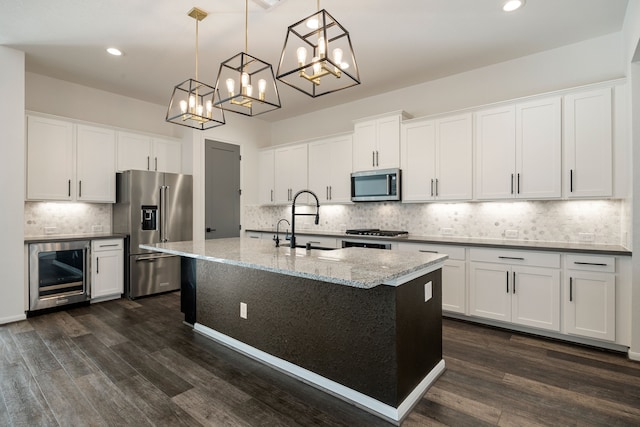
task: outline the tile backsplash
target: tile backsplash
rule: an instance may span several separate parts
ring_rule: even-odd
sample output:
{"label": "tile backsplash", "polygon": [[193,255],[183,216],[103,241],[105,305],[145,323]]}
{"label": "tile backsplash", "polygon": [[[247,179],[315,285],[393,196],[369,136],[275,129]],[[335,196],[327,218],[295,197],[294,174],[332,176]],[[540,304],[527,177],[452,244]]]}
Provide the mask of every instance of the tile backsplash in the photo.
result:
{"label": "tile backsplash", "polygon": [[104,204],[74,203],[66,202],[25,202],[25,237],[41,236],[46,234],[57,235],[69,235],[99,233],[109,233],[112,229],[112,204]]}
{"label": "tile backsplash", "polygon": [[[408,204],[410,203],[364,203],[349,205],[320,205],[320,225],[313,225],[313,217],[296,217],[296,229],[341,232],[348,228],[376,228],[394,230],[406,230],[415,235],[464,237],[559,242],[580,242],[602,244],[621,244],[626,246],[625,203],[621,200],[582,200],[578,201],[540,201]],[[291,218],[291,206],[266,207],[262,206],[247,206],[245,210],[243,229],[273,229],[279,218]],[[308,211],[314,212],[315,207],[305,207]]]}

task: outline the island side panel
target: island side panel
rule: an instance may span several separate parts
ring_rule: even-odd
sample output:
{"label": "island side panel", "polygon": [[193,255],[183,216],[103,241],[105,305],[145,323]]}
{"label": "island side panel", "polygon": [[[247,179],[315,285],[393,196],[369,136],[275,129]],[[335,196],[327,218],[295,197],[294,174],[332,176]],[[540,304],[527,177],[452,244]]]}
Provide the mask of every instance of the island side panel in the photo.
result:
{"label": "island side panel", "polygon": [[[428,274],[397,287],[397,338],[398,360],[398,399],[401,403],[442,359],[442,270],[439,269]],[[429,282],[432,296],[428,301],[425,301],[425,286]]]}
{"label": "island side panel", "polygon": [[[198,260],[197,269],[197,322],[258,349],[295,364],[395,407],[398,405],[395,300],[396,287],[378,286],[368,290],[220,263]],[[240,302],[247,303],[247,320],[240,317]]]}

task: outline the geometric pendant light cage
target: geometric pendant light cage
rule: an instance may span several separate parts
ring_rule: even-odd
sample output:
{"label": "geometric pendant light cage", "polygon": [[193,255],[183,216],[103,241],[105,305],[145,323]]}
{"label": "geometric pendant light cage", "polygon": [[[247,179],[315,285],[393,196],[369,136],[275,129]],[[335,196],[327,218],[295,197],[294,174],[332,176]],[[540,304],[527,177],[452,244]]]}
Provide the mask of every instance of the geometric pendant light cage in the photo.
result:
{"label": "geometric pendant light cage", "polygon": [[277,71],[277,79],[286,84],[312,97],[317,97],[360,84],[359,72],[349,34],[330,14],[323,9],[289,27]]}
{"label": "geometric pendant light cage", "polygon": [[198,81],[198,22],[202,20],[207,16],[206,12],[194,7],[187,15],[196,20],[196,66],[195,79],[188,79],[174,87],[166,116],[166,121],[176,124],[193,128],[200,130],[204,130],[223,125],[225,124],[224,111],[220,108],[216,107],[218,103],[219,95],[214,87]]}
{"label": "geometric pendant light cage", "polygon": [[216,87],[220,95],[218,102],[214,105],[226,110],[249,116],[256,116],[281,107],[280,99],[273,69],[271,65],[247,53],[248,49],[248,0],[245,0],[245,50],[231,58],[221,63],[216,83]]}

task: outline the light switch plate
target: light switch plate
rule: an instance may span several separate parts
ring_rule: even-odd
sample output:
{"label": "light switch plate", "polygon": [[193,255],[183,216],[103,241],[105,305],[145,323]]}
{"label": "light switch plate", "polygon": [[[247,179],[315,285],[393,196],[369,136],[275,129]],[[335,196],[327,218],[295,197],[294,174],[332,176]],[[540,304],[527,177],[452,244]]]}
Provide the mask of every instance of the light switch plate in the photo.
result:
{"label": "light switch plate", "polygon": [[441,228],[441,231],[442,235],[453,235],[454,231],[453,228]]}
{"label": "light switch plate", "polygon": [[47,234],[55,234],[57,229],[57,227],[44,227],[44,233]]}
{"label": "light switch plate", "polygon": [[583,242],[594,242],[595,238],[594,233],[579,233],[579,240]]}
{"label": "light switch plate", "polygon": [[424,286],[425,302],[429,301],[432,297],[432,281],[428,281]]}
{"label": "light switch plate", "polygon": [[505,233],[505,237],[508,238],[518,238],[519,232],[518,230],[506,230]]}
{"label": "light switch plate", "polygon": [[244,319],[247,319],[247,304],[243,302],[241,302],[240,305],[240,317]]}
{"label": "light switch plate", "polygon": [[103,232],[103,226],[101,225],[92,225],[92,232]]}

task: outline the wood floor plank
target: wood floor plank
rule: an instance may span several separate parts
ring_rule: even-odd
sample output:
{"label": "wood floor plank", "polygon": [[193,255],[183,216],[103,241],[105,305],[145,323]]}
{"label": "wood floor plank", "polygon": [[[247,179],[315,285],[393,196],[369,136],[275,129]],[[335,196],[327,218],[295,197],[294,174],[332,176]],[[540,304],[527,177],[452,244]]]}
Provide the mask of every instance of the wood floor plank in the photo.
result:
{"label": "wood floor plank", "polygon": [[56,419],[38,385],[31,374],[24,361],[17,363],[11,363],[5,360],[0,359],[0,394],[3,402],[0,406],[6,409],[5,418],[11,419],[9,423],[0,425],[29,426],[58,426]]}
{"label": "wood floor plank", "polygon": [[95,409],[87,400],[72,380],[62,368],[56,371],[43,373],[35,377],[36,380],[42,392],[60,425],[67,426],[74,426],[85,425],[89,422],[90,426],[109,426],[106,422],[98,413]]}
{"label": "wood floor plank", "polygon": [[233,408],[223,401],[211,398],[210,390],[205,391],[198,387],[196,387],[172,398],[173,402],[192,416],[204,426],[252,427],[252,425],[233,413]]}
{"label": "wood floor plank", "polygon": [[111,349],[136,370],[137,374],[143,377],[168,396],[172,397],[185,392],[193,387],[193,386],[171,371],[148,354],[141,350],[137,345],[132,342],[128,342],[111,347]]}
{"label": "wood floor plank", "polygon": [[99,340],[108,347],[126,342],[129,340],[95,315],[89,313],[76,317],[77,321],[82,324],[91,331],[92,334]]}
{"label": "wood floor plank", "polygon": [[20,352],[33,376],[36,376],[44,373],[51,372],[61,369],[61,366],[35,330],[12,335]]}
{"label": "wood floor plank", "polygon": [[99,371],[99,368],[84,353],[73,341],[69,336],[63,336],[45,342],[47,346],[58,362],[62,367],[72,378],[76,378],[91,374]]}
{"label": "wood floor plank", "polygon": [[432,386],[428,391],[425,398],[433,402],[438,403],[449,408],[474,417],[494,425],[499,421],[503,410],[499,406],[488,405],[478,401],[461,396],[458,394],[442,389],[437,386]]}
{"label": "wood floor plank", "polygon": [[137,407],[149,420],[154,426],[165,427],[175,427],[180,426],[191,427],[201,425],[198,421],[172,401],[167,395],[163,393],[147,380],[138,375],[124,379],[116,383],[118,387],[128,398],[130,403]]}
{"label": "wood floor plank", "polygon": [[[0,359],[3,359],[8,362],[13,363],[18,363],[23,361],[23,358],[12,334],[11,329],[7,326],[0,326]],[[22,322],[27,323],[26,320]]]}
{"label": "wood floor plank", "polygon": [[93,406],[109,426],[151,426],[153,425],[143,412],[130,402],[128,397],[113,383],[105,376],[101,373],[97,373],[74,379],[75,383],[84,396]]}
{"label": "wood floor plank", "polygon": [[117,382],[123,379],[130,378],[138,373],[125,361],[91,334],[74,337],[72,340],[93,363],[113,382]]}

